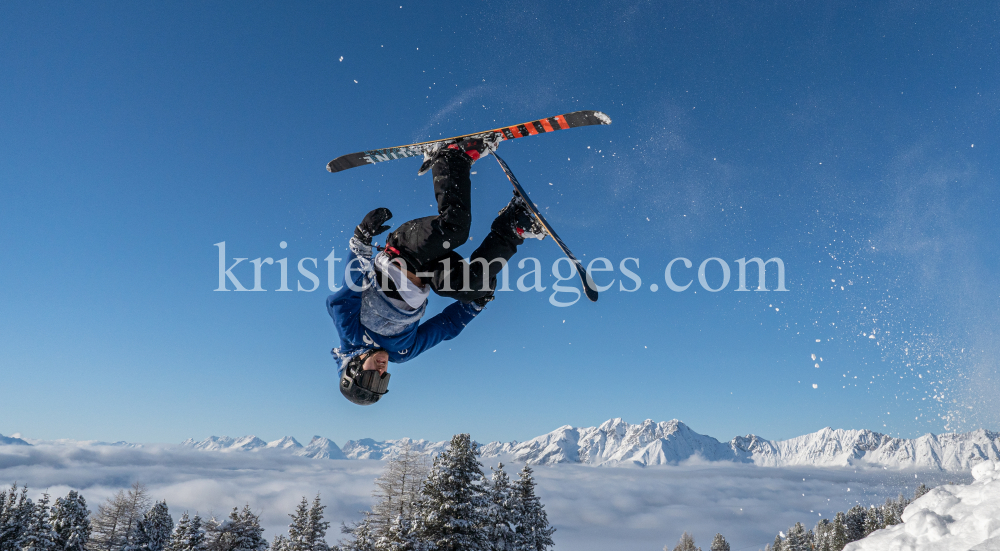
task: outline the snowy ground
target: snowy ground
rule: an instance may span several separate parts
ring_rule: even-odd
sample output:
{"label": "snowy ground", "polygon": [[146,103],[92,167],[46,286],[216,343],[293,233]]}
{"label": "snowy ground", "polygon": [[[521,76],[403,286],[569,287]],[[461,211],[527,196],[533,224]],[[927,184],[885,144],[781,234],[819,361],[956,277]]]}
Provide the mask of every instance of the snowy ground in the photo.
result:
{"label": "snowy ground", "polygon": [[1000,550],[1000,463],[989,462],[977,465],[971,470],[975,481],[968,485],[947,485],[936,488],[908,506],[902,516],[903,523],[876,532],[866,538],[847,547],[844,551],[942,551],[959,550],[982,551]]}
{"label": "snowy ground", "polygon": [[[778,532],[799,521],[809,524],[858,503],[879,503],[900,493],[911,495],[916,484],[967,483],[972,479],[968,474],[841,468],[772,468],[730,463],[687,462],[681,465],[638,468],[605,468],[580,465],[537,466],[535,470],[541,496],[554,526],[557,549],[587,549],[656,550],[676,542],[683,530],[692,533],[704,549],[716,532],[724,533],[734,550],[763,548]],[[262,515],[268,539],[286,529],[288,516],[302,497],[321,493],[333,526],[359,518],[358,510],[369,508],[373,479],[383,472],[384,462],[372,460],[319,460],[274,453],[232,453],[204,452],[172,446],[125,447],[68,443],[33,446],[0,446],[0,483],[27,483],[34,496],[46,489],[54,496],[63,495],[71,488],[82,490],[92,510],[111,493],[137,479],[147,484],[154,498],[166,500],[175,519],[183,510],[223,516],[234,506],[248,503]],[[510,464],[507,471],[513,475],[522,465]],[[334,541],[340,537],[332,528],[329,540]]]}

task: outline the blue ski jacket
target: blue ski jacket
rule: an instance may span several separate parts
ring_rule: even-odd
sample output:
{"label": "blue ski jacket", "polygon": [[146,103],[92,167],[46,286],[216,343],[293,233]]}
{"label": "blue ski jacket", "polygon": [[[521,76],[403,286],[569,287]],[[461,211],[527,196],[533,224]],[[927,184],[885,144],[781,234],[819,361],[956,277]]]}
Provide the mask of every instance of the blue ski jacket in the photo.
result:
{"label": "blue ski jacket", "polygon": [[356,267],[345,271],[344,286],[326,299],[326,305],[340,339],[340,347],[332,349],[332,354],[340,363],[338,369],[341,375],[349,360],[355,356],[376,348],[386,349],[390,362],[401,363],[412,359],[441,342],[456,337],[462,330],[480,311],[474,306],[456,301],[441,312],[422,323],[414,322],[393,336],[384,336],[363,325],[361,321],[362,297],[365,289],[375,284],[375,274],[372,265],[371,248],[352,238],[350,242],[351,255],[348,259],[347,268]]}

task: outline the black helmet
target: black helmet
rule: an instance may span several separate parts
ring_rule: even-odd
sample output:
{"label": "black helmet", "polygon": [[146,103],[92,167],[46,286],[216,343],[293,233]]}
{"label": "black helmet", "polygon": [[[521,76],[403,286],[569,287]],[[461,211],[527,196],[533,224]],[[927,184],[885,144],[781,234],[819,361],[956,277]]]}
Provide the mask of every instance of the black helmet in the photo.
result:
{"label": "black helmet", "polygon": [[340,382],[340,392],[352,403],[360,405],[370,405],[378,401],[386,392],[391,375],[387,372],[383,374],[376,370],[363,370],[362,367],[366,359],[379,350],[374,350],[352,357],[344,370]]}

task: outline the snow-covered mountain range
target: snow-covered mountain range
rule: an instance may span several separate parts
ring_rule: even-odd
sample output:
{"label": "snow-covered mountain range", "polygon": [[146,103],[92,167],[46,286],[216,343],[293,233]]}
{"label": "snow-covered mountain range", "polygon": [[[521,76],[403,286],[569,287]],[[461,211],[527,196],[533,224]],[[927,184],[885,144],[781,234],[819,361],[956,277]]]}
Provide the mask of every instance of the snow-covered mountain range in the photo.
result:
{"label": "snow-covered mountain range", "polygon": [[[615,417],[597,427],[577,428],[568,425],[524,442],[491,442],[480,447],[482,458],[542,465],[577,463],[595,466],[644,466],[676,464],[689,459],[746,463],[772,467],[793,466],[841,466],[864,465],[894,469],[934,469],[948,471],[966,471],[985,460],[1000,461],[1000,433],[983,430],[960,434],[925,435],[914,439],[902,439],[867,430],[823,429],[817,432],[785,440],[768,440],[754,435],[740,436],[726,442],[695,432],[678,420],[632,424]],[[340,447],[329,439],[316,436],[305,447],[289,435],[270,443],[252,435],[239,438],[213,436],[201,441],[186,440],[181,447],[213,452],[243,452],[286,453],[317,459],[385,459],[397,456],[406,445],[420,453],[435,454],[444,450],[449,443],[408,439],[377,441],[370,439],[350,440]],[[25,440],[0,436],[0,444],[31,444]]]}
{"label": "snow-covered mountain range", "polygon": [[314,436],[308,445],[304,446],[294,438],[289,436],[270,442],[266,442],[253,435],[250,435],[235,439],[227,436],[218,437],[212,436],[200,442],[190,439],[183,441],[181,446],[204,451],[237,452],[254,452],[264,450],[273,450],[290,452],[294,455],[317,459],[347,459],[339,447],[331,440],[318,436]]}

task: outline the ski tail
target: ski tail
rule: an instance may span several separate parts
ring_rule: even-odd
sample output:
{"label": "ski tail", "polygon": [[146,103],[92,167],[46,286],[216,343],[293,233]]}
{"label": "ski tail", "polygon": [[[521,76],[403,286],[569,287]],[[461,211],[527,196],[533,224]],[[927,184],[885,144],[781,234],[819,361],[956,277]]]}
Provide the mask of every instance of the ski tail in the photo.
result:
{"label": "ski tail", "polygon": [[363,165],[422,155],[432,145],[438,143],[456,142],[469,137],[482,137],[497,133],[504,140],[514,139],[583,126],[612,124],[610,117],[599,111],[577,111],[515,125],[453,137],[387,148],[363,151],[341,156],[329,162],[326,169],[330,172],[337,172]]}
{"label": "ski tail", "polygon": [[574,265],[578,273],[585,294],[590,301],[596,302],[599,295],[593,280],[583,267],[581,262],[575,257],[568,247],[552,228],[548,221],[543,217],[516,178],[505,161],[493,152],[492,155],[496,158],[502,169],[517,191],[524,199],[533,216],[539,221],[547,233],[559,247],[563,253]]}

